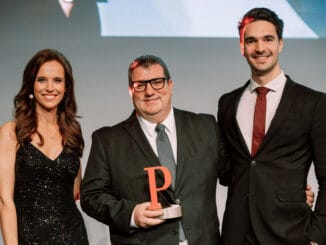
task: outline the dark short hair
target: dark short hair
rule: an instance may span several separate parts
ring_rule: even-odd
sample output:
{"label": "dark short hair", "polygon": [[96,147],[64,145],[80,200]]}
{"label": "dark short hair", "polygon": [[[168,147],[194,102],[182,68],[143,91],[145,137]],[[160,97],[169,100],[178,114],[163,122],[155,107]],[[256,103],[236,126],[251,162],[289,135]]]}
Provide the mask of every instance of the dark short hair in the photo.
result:
{"label": "dark short hair", "polygon": [[273,11],[267,8],[254,8],[250,10],[243,16],[243,17],[241,21],[239,22],[238,27],[240,37],[240,41],[242,42],[243,34],[245,26],[250,23],[255,21],[262,20],[267,21],[273,24],[274,25],[279,39],[283,39],[283,30],[284,24],[283,20],[279,18],[277,14]]}
{"label": "dark short hair", "polygon": [[169,71],[164,61],[160,58],[156,56],[152,55],[144,55],[134,59],[134,61],[129,65],[128,72],[128,80],[130,85],[131,83],[131,77],[133,70],[137,67],[144,67],[146,68],[150,66],[155,64],[159,64],[163,69],[164,74],[165,78],[169,80],[171,78],[170,75]]}

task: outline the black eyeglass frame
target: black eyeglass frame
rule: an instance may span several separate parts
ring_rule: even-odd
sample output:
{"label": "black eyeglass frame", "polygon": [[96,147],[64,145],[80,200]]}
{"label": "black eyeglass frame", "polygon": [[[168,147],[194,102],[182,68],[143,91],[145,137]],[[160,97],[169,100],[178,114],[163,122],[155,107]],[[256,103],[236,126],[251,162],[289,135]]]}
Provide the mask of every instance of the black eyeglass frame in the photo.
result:
{"label": "black eyeglass frame", "polygon": [[[160,77],[162,78],[154,78],[149,80],[139,81],[133,81],[129,83],[129,87],[130,86],[135,89],[136,92],[142,92],[146,90],[148,82],[154,90],[159,90],[163,88],[164,88],[166,82],[167,83],[169,80],[171,80],[165,77]],[[156,85],[160,84],[160,86],[158,87],[153,86],[153,84],[157,84]],[[140,89],[139,88],[136,84],[142,85]],[[158,80],[162,80],[161,82]]]}

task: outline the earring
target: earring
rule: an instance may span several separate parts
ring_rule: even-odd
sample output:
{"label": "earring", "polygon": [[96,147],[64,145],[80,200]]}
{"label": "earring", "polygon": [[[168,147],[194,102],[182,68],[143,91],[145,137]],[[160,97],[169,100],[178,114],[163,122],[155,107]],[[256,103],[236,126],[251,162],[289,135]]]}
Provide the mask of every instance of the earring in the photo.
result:
{"label": "earring", "polygon": [[33,94],[29,94],[29,99],[31,99],[31,101],[34,97],[34,95]]}

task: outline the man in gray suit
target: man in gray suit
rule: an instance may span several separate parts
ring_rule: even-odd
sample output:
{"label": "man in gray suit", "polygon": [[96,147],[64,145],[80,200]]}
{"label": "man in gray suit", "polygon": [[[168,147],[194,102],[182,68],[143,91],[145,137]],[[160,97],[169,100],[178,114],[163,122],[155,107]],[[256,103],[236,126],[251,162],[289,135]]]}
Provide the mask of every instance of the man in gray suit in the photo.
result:
{"label": "man in gray suit", "polygon": [[[221,182],[229,186],[226,207],[223,220],[222,239],[224,245],[291,245],[326,244],[326,98],[325,94],[306,87],[295,82],[281,70],[278,57],[283,47],[283,21],[271,10],[264,8],[255,8],[246,13],[239,25],[240,41],[240,46],[242,54],[246,59],[251,69],[251,79],[243,86],[222,96],[219,102],[218,119],[220,130],[224,140],[225,158],[230,161],[230,173],[221,178]],[[307,183],[307,175],[312,162],[314,163],[316,175],[319,184],[319,188],[315,210],[311,210],[305,202],[305,187]]]}
{"label": "man in gray suit", "polygon": [[[216,205],[216,187],[218,175],[218,134],[216,121],[213,115],[197,114],[180,110],[172,107],[172,99],[173,83],[166,65],[160,58],[151,55],[147,55],[136,58],[129,67],[129,90],[135,110],[128,119],[114,126],[101,128],[93,133],[91,149],[85,174],[81,189],[81,207],[90,216],[110,226],[110,235],[112,244],[173,245],[183,244],[198,245],[220,245],[219,224]],[[150,210],[150,196],[147,173],[144,168],[154,166],[160,166],[158,155],[158,149],[155,139],[157,135],[155,129],[158,123],[164,125],[171,145],[176,165],[175,185],[162,192],[157,196],[163,207],[173,203],[181,204],[183,214],[181,218],[164,220],[157,217],[163,214],[162,210]],[[158,173],[157,180],[157,186],[163,186],[163,178]],[[186,239],[180,240],[180,222]]]}

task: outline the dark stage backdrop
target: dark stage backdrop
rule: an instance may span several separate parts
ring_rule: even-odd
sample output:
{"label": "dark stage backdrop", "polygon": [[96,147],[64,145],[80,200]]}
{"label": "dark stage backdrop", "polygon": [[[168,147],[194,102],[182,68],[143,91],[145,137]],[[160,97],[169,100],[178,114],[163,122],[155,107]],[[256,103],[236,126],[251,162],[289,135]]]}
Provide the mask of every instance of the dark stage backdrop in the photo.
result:
{"label": "dark stage backdrop", "polygon": [[[108,1],[97,2],[93,0],[76,0],[69,19],[65,16],[57,0],[0,0],[0,124],[12,119],[13,99],[21,85],[22,72],[27,62],[38,50],[45,48],[54,48],[64,53],[71,62],[75,74],[77,100],[86,146],[82,163],[85,169],[91,141],[91,133],[96,129],[105,125],[113,125],[129,116],[133,108],[127,89],[127,68],[133,58],[145,54],[153,54],[159,56],[165,60],[170,70],[174,85],[173,103],[175,107],[198,112],[203,112],[216,115],[218,98],[224,93],[242,85],[250,77],[250,72],[244,59],[239,52],[238,38],[228,37],[188,37],[175,35],[169,36],[150,36],[122,35],[110,36],[109,34],[101,35],[105,22],[100,22],[100,6]],[[326,75],[326,39],[316,37],[300,39],[285,38],[285,46],[280,58],[283,70],[293,79],[317,90],[326,91],[325,79]],[[108,228],[83,214],[85,219],[91,244],[96,245],[110,244]],[[218,185],[217,190],[217,200],[219,215],[222,220],[225,201],[226,189]],[[123,9],[115,8],[122,12],[113,21],[124,20],[124,15],[136,20],[140,13],[127,8]],[[129,21],[129,29],[139,30],[146,29],[146,25],[136,21]],[[308,182],[313,185],[315,192],[318,187],[312,170]],[[315,32],[324,35],[318,23],[313,22],[312,26],[318,26]],[[147,19],[148,23],[156,23],[155,15]],[[236,34],[237,21],[235,21],[231,26]],[[237,20],[243,15],[244,11],[236,15]],[[325,10],[325,3],[317,9]],[[304,3],[309,1],[287,1]],[[266,1],[259,1],[263,6]],[[325,22],[325,15],[321,18]],[[118,1],[111,0],[112,4]]]}

